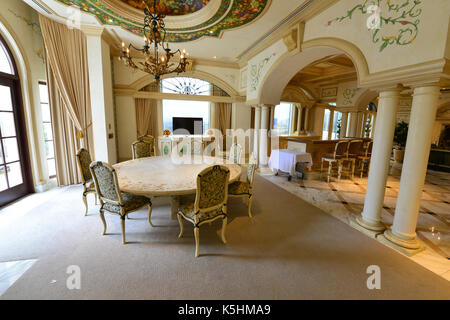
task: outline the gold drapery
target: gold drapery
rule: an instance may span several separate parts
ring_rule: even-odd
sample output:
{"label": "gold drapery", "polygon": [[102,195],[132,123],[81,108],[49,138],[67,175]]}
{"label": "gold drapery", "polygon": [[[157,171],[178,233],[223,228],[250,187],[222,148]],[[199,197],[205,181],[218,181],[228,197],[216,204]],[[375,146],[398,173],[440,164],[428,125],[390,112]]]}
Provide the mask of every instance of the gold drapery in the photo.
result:
{"label": "gold drapery", "polygon": [[135,98],[135,104],[137,132],[137,136],[150,135],[156,137],[160,134],[157,131],[157,101],[153,99],[147,99]]}
{"label": "gold drapery", "polygon": [[80,30],[72,29],[40,15],[39,18],[45,47],[50,104],[52,113],[52,124],[54,137],[56,168],[58,185],[67,185],[80,183],[81,181],[76,162],[76,152],[81,147],[88,149],[94,160],[94,150],[93,145],[89,83],[86,38]]}

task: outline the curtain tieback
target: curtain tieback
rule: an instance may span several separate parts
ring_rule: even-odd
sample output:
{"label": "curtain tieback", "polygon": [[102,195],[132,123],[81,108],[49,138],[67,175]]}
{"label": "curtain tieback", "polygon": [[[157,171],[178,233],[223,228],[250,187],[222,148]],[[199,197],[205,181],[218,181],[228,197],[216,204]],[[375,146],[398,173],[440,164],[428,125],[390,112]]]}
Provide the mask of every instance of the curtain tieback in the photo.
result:
{"label": "curtain tieback", "polygon": [[86,127],[82,129],[77,132],[77,138],[79,139],[83,139],[85,137],[84,133],[88,128],[92,126],[92,122],[90,123],[86,126]]}

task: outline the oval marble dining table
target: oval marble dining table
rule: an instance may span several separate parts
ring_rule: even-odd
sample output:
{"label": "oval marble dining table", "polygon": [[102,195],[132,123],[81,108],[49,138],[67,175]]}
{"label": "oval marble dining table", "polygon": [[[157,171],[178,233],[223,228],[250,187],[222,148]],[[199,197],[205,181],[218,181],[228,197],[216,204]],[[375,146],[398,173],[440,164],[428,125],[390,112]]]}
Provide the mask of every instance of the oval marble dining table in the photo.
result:
{"label": "oval marble dining table", "polygon": [[196,180],[197,176],[201,171],[209,166],[216,164],[227,166],[230,171],[230,183],[240,179],[241,173],[241,168],[239,165],[225,161],[219,158],[205,156],[191,159],[190,163],[185,163],[182,158],[174,159],[169,156],[155,156],[157,157],[142,158],[119,163],[113,166],[116,170],[121,191],[132,194],[147,196],[166,196],[172,198],[172,217],[175,217],[179,202],[179,195],[196,194]]}

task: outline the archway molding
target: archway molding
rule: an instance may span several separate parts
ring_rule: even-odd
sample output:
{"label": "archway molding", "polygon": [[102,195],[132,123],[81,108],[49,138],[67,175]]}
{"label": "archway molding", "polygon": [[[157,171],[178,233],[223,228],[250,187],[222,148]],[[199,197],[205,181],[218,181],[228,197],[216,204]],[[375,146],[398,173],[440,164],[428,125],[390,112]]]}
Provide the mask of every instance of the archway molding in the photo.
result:
{"label": "archway molding", "polygon": [[363,54],[356,46],[349,42],[338,38],[320,38],[318,39],[310,40],[303,43],[301,52],[294,54],[290,53],[286,53],[279,58],[269,69],[264,76],[258,88],[257,97],[255,101],[249,101],[250,104],[262,103],[271,104],[278,104],[284,89],[292,78],[301,70],[310,64],[316,61],[333,55],[342,54],[346,54],[352,61],[356,68],[358,83],[358,87],[362,79],[366,79],[369,74],[369,70],[367,62]]}

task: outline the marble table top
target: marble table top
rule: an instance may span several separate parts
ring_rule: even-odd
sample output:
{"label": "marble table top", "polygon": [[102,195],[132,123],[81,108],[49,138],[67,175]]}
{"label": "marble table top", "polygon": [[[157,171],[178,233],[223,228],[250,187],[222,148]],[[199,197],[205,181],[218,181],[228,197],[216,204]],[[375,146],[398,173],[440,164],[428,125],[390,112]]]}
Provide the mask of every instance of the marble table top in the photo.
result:
{"label": "marble table top", "polygon": [[239,180],[241,175],[241,167],[233,163],[225,163],[223,159],[205,156],[196,159],[192,158],[192,163],[176,163],[171,157],[165,156],[158,156],[156,157],[142,158],[119,163],[113,166],[116,170],[121,191],[137,195],[154,196],[172,196],[177,195],[192,194],[196,192],[196,179],[198,174],[204,169],[211,165],[218,164],[227,166],[230,170],[230,183]]}

